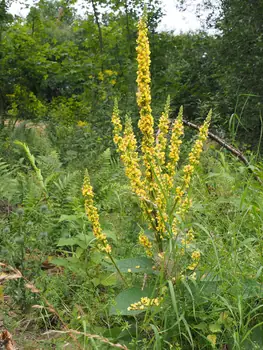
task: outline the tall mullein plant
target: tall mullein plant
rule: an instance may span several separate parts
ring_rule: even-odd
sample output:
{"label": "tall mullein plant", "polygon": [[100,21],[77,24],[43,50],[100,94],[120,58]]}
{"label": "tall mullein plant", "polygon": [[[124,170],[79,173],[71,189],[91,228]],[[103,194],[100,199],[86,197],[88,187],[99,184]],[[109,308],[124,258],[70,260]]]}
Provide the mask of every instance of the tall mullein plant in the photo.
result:
{"label": "tall mullein plant", "polygon": [[[212,112],[210,111],[204,123],[200,128],[198,136],[189,154],[187,164],[183,167],[182,175],[179,180],[175,181],[180,153],[181,139],[184,133],[183,124],[183,108],[181,107],[177,118],[170,127],[169,114],[170,104],[169,97],[159,121],[157,136],[154,132],[154,120],[152,114],[151,104],[150,49],[145,15],[139,22],[138,27],[137,50],[137,60],[138,64],[137,79],[138,88],[137,95],[137,102],[139,109],[140,117],[138,125],[142,135],[140,152],[138,151],[137,142],[133,130],[131,120],[127,117],[124,127],[121,122],[117,101],[115,103],[112,118],[114,130],[114,140],[125,168],[126,175],[129,179],[132,191],[137,195],[149,226],[154,233],[154,240],[150,241],[144,232],[140,232],[139,239],[140,244],[144,246],[147,255],[151,256],[157,253],[162,254],[165,248],[165,242],[181,240],[187,247],[193,239],[193,233],[191,229],[183,241],[180,237],[179,232],[180,224],[191,206],[191,201],[188,192],[194,171],[199,162],[205,140],[207,139],[209,126]],[[188,269],[193,270],[197,264],[201,254],[195,250],[192,255],[192,263]],[[168,140],[168,132],[171,126],[171,136]]]}

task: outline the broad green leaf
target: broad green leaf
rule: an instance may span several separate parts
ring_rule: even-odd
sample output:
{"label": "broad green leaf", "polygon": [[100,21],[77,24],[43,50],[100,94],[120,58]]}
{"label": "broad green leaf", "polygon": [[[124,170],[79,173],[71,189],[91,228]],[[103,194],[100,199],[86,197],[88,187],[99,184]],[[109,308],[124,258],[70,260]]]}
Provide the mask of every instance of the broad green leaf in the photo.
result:
{"label": "broad green leaf", "polygon": [[138,310],[128,311],[128,307],[133,303],[139,302],[142,297],[147,297],[151,298],[152,296],[152,292],[153,292],[152,288],[146,288],[142,290],[138,287],[132,287],[132,288],[125,290],[122,292],[116,297],[115,302],[110,308],[110,315],[136,315],[141,313],[145,311],[146,310]]}
{"label": "broad green leaf", "polygon": [[71,238],[60,238],[57,244],[57,246],[72,246],[77,245],[79,240],[75,237]]}
{"label": "broad green leaf", "polygon": [[[122,273],[143,273],[152,274],[156,272],[152,269],[153,263],[152,259],[144,257],[136,257],[134,258],[130,258],[117,261],[116,262],[117,265],[119,269]],[[115,268],[111,267],[109,268],[112,270]]]}
{"label": "broad green leaf", "polygon": [[116,273],[112,273],[114,274],[111,274],[108,276],[104,278],[100,281],[100,284],[104,286],[111,286],[116,284],[117,280],[117,278]]}
{"label": "broad green leaf", "polygon": [[79,236],[68,238],[60,238],[57,244],[57,246],[74,246],[76,245],[82,248],[82,249],[86,249],[94,238],[93,236],[85,235],[79,235]]}
{"label": "broad green leaf", "polygon": [[97,264],[101,262],[102,258],[102,253],[98,251],[94,251],[91,255],[90,258],[93,263]]}

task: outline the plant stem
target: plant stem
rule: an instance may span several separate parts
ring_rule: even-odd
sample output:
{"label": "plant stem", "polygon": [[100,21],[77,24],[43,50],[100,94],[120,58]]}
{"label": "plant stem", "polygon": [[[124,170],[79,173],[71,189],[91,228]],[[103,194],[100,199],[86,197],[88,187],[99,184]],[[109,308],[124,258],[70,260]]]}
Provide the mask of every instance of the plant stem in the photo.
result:
{"label": "plant stem", "polygon": [[119,269],[115,261],[111,255],[111,254],[108,253],[108,255],[111,261],[116,269],[122,280],[126,286],[127,287],[129,286],[124,277],[123,276],[123,275]]}

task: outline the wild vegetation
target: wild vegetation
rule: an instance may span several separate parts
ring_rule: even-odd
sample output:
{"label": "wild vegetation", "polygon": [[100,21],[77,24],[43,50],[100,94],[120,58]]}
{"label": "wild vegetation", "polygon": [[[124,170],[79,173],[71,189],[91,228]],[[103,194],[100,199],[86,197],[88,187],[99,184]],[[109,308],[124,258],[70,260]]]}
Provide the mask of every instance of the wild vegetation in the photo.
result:
{"label": "wild vegetation", "polygon": [[[0,85],[1,146],[0,161],[0,348],[37,349],[174,349],[178,350],[199,349],[263,349],[262,279],[263,171],[261,161],[261,46],[260,1],[252,5],[232,0],[222,0],[218,10],[208,0],[203,5],[212,10],[206,25],[217,29],[216,35],[203,32],[176,35],[155,30],[163,13],[159,2],[112,2],[91,1],[87,18],[77,17],[72,2],[42,1],[31,7],[27,18],[13,17],[8,13],[8,4],[3,0],[0,9],[0,58],[1,62]],[[209,130],[220,136],[219,143],[209,139]],[[187,6],[187,1],[180,1],[178,7]]]}

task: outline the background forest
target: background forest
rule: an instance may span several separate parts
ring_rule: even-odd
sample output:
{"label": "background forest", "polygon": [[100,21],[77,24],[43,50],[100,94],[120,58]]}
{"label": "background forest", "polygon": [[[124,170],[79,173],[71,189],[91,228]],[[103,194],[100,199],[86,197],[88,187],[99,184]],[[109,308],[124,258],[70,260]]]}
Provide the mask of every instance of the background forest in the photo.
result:
{"label": "background forest", "polygon": [[[263,53],[263,1],[237,0],[200,1],[196,15],[208,14],[200,31],[179,34],[156,31],[163,14],[162,2],[158,0],[87,0],[81,17],[77,14],[74,1],[51,1],[41,0],[32,6],[26,18],[10,15],[9,10],[11,2],[0,0],[0,298],[0,349],[12,343],[3,330],[8,330],[18,349],[156,349],[217,349],[263,349],[262,279],[263,171],[262,163]],[[127,158],[137,160],[132,140],[123,154],[116,131],[126,121],[124,135],[132,135],[138,139],[138,153],[144,162],[141,168],[147,171],[147,150],[141,123],[143,106],[138,101],[143,89],[137,76],[139,60],[138,23],[143,11],[147,12],[147,25],[151,56],[151,104],[155,121],[153,127],[155,135],[171,133],[171,146],[182,144],[173,135],[181,135],[182,118],[199,126],[210,124],[210,131],[229,144],[240,150],[245,164],[219,144],[198,132],[186,126],[174,182],[186,182],[186,164],[195,164],[191,184],[182,195],[192,198],[193,205],[175,212],[172,204],[171,217],[178,219],[180,230],[176,244],[170,237],[163,246],[155,232],[148,227],[146,218],[168,197],[180,197],[180,186],[164,194],[159,180],[163,175],[149,166],[152,176],[149,182],[156,193],[149,192],[152,206],[147,212],[141,203],[142,188],[136,190]],[[98,214],[105,239],[96,234],[90,210],[96,206],[94,217]],[[162,123],[168,115],[176,127],[168,133]],[[187,0],[176,0],[181,12],[192,3]],[[206,117],[211,108],[213,112],[211,122]],[[201,141],[200,153],[193,147]],[[148,253],[157,241],[156,252]],[[167,150],[164,157],[175,159]],[[105,245],[109,240],[113,254]],[[155,148],[162,154],[156,141]],[[198,161],[202,147],[204,152]]]}

